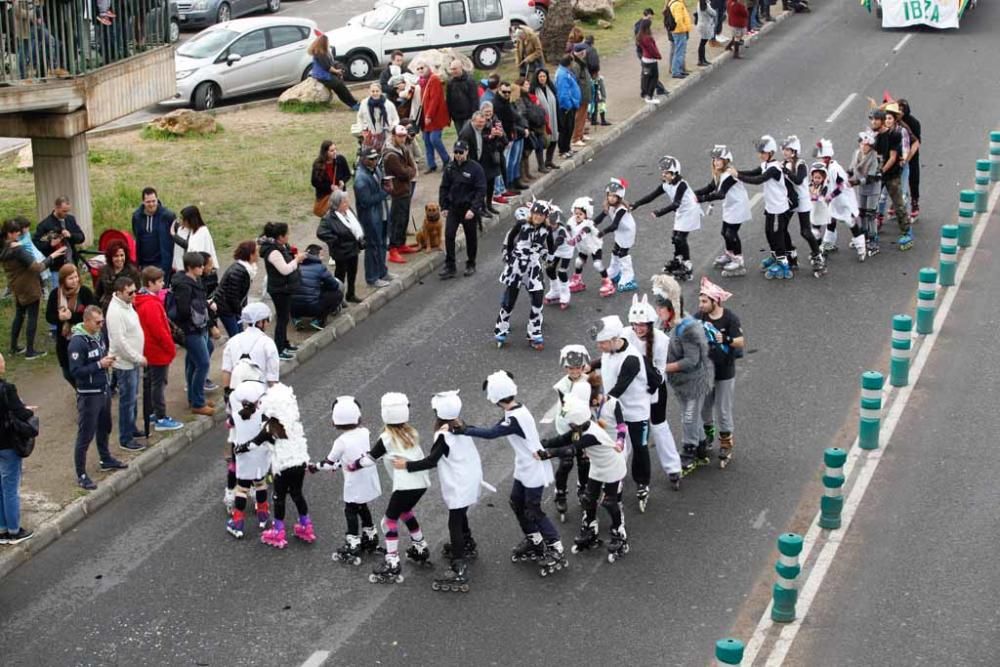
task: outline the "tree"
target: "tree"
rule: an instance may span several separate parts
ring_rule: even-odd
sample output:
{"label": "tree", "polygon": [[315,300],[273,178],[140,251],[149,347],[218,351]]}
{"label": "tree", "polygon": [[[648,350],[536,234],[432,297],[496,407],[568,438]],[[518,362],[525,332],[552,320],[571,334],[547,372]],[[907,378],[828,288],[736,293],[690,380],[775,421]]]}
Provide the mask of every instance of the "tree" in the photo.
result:
{"label": "tree", "polygon": [[565,53],[566,39],[574,24],[573,0],[552,0],[549,7],[541,33],[541,40],[546,60],[553,69]]}

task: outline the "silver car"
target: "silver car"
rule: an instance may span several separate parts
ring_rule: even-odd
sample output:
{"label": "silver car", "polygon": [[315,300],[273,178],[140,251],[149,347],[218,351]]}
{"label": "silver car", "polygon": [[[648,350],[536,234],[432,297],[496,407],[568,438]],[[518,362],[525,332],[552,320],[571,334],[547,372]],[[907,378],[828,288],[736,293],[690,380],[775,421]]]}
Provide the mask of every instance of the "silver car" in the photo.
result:
{"label": "silver car", "polygon": [[251,18],[234,20],[207,28],[178,48],[175,57],[177,93],[173,98],[163,101],[163,105],[182,106],[189,105],[198,110],[212,109],[223,99],[270,89],[286,88],[299,82],[308,76],[312,61],[306,49],[321,33],[312,19],[291,18]]}
{"label": "silver car", "polygon": [[181,28],[196,28],[226,22],[230,20],[256,11],[265,10],[270,13],[278,13],[280,6],[281,0],[178,0],[178,11]]}

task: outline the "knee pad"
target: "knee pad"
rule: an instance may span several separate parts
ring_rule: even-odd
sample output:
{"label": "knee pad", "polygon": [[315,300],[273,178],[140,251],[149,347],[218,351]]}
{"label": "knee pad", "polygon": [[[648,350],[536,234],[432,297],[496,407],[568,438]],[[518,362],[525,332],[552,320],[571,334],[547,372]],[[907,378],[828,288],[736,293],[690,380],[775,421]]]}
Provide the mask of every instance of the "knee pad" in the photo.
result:
{"label": "knee pad", "polygon": [[595,258],[593,262],[594,267],[596,271],[600,273],[604,271],[605,267],[602,260],[599,258]]}
{"label": "knee pad", "polygon": [[618,493],[611,494],[605,493],[600,505],[606,509],[611,509],[618,506],[619,502],[618,499]]}
{"label": "knee pad", "polygon": [[268,490],[266,486],[264,487],[255,487],[255,501],[259,504],[266,503],[268,498]]}
{"label": "knee pad", "polygon": [[231,458],[226,460],[227,472],[235,474],[236,468],[235,460]]}
{"label": "knee pad", "polygon": [[409,510],[400,514],[399,520],[404,522],[408,522],[414,518],[414,513]]}
{"label": "knee pad", "polygon": [[398,534],[398,520],[390,519],[384,516],[381,523],[383,531],[387,538],[394,537]]}
{"label": "knee pad", "polygon": [[[574,261],[574,268],[578,271],[583,268],[585,263],[586,257],[578,254]],[[599,260],[595,260],[595,262]]]}
{"label": "knee pad", "polygon": [[569,278],[568,273],[564,270],[562,270],[557,272],[557,277],[560,282],[567,282]]}

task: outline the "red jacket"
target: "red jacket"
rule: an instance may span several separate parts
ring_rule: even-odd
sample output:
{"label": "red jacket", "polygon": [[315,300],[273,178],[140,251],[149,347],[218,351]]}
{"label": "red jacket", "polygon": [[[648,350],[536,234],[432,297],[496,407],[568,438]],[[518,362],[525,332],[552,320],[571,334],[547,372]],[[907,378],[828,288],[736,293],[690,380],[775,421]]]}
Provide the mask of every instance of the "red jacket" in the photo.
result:
{"label": "red jacket", "polygon": [[639,39],[638,46],[643,58],[659,60],[662,58],[655,40],[652,36],[645,36]]}
{"label": "red jacket", "polygon": [[748,27],[749,15],[747,8],[740,0],[728,0],[727,9],[728,22],[731,27],[745,29]]}
{"label": "red jacket", "polygon": [[422,98],[422,112],[424,119],[423,130],[429,132],[441,130],[449,126],[451,122],[446,102],[443,85],[438,76],[432,74],[420,81]]}
{"label": "red jacket", "polygon": [[135,296],[133,305],[137,313],[145,336],[144,353],[149,366],[169,366],[176,356],[176,350],[165,309],[162,301],[158,296],[145,291],[141,291]]}

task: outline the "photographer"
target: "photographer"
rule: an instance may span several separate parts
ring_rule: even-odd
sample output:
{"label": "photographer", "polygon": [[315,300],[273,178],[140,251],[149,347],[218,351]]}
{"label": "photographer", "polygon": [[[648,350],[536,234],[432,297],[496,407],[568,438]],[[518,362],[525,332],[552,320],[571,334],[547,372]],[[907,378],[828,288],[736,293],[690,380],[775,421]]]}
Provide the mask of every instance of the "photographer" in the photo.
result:
{"label": "photographer", "polygon": [[50,266],[51,273],[50,284],[52,289],[58,288],[58,273],[60,268],[67,263],[76,265],[80,261],[77,247],[85,242],[85,235],[71,212],[71,205],[69,199],[64,196],[56,197],[53,211],[37,226],[32,239],[36,247],[47,257],[63,246],[67,248],[64,254],[54,259]]}

